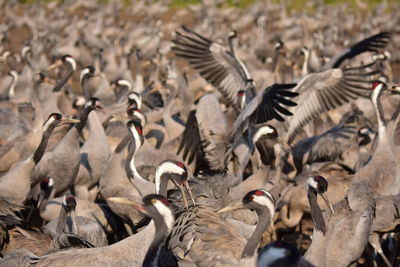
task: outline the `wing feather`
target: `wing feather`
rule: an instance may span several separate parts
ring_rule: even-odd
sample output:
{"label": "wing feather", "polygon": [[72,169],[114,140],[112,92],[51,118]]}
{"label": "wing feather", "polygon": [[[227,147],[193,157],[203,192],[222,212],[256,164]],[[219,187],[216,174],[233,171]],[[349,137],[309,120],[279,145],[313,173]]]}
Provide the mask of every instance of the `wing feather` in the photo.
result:
{"label": "wing feather", "polygon": [[246,67],[240,60],[236,58],[227,50],[220,45],[183,26],[182,25],[181,31],[177,31],[173,39],[172,38],[173,45],[172,49],[176,56],[186,59],[191,65],[206,81],[210,83],[218,89],[226,99],[230,105],[236,107],[237,99],[237,94],[239,90],[244,90],[250,87],[254,87],[254,84]]}
{"label": "wing feather", "polygon": [[291,143],[298,132],[302,128],[321,113],[334,109],[360,96],[367,97],[370,95],[370,82],[377,77],[373,75],[380,73],[370,69],[373,65],[369,64],[357,68],[359,73],[355,73],[356,68],[342,69],[332,69],[321,72],[308,75],[297,85],[294,91],[299,92],[300,96],[296,100],[298,104],[292,112],[294,115],[291,120],[288,131],[288,142]]}
{"label": "wing feather", "polygon": [[342,63],[345,59],[350,59],[360,54],[368,51],[372,52],[376,52],[380,49],[382,49],[387,45],[390,40],[391,36],[391,32],[381,32],[365,39],[355,44],[334,56],[326,65],[324,65],[322,69],[325,70],[334,68],[338,68]]}

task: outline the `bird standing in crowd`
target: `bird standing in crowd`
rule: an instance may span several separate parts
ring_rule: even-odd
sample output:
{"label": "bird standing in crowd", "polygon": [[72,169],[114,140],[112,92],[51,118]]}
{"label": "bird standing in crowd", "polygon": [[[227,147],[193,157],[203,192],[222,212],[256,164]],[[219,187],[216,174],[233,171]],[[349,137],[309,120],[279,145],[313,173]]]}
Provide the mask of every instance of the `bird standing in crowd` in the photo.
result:
{"label": "bird standing in crowd", "polygon": [[392,1],[365,4],[359,1],[330,4],[307,1],[300,11],[289,3],[209,1],[178,5],[173,1],[79,1],[5,1],[1,2],[0,44],[0,266],[250,266],[399,266],[400,172],[397,161],[399,155],[400,81],[399,3]]}

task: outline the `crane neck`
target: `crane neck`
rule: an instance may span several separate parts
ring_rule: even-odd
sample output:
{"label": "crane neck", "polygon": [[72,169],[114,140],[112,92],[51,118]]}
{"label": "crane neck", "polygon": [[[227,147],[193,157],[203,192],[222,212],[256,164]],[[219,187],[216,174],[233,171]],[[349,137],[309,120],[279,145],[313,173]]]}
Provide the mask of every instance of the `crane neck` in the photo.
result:
{"label": "crane neck", "polygon": [[155,228],[155,236],[147,252],[142,266],[145,267],[151,267],[158,266],[158,257],[161,249],[166,240],[166,239],[170,232],[167,226],[164,222],[162,216],[158,216],[154,218]]}
{"label": "crane neck", "polygon": [[302,77],[304,77],[309,73],[308,68],[309,60],[310,56],[310,52],[307,50],[305,50],[303,51],[304,55],[304,60],[302,68]]}
{"label": "crane neck", "polygon": [[55,191],[52,186],[51,189],[48,190],[44,192],[42,202],[41,202],[39,207],[38,208],[40,213],[44,212],[46,209],[49,199],[50,199],[54,198],[55,192]]}
{"label": "crane neck", "polygon": [[88,117],[90,113],[93,109],[93,107],[89,106],[82,111],[82,112],[80,116],[80,122],[74,125],[79,133],[82,132],[83,129],[88,119]]}
{"label": "crane neck", "polygon": [[[161,175],[159,179],[158,179],[160,184],[158,188],[158,192],[156,192],[156,193],[161,195],[165,197],[167,197],[167,193],[169,177],[167,176],[170,176],[166,173],[165,173]],[[157,177],[157,173],[156,171],[156,175]],[[157,185],[156,186],[157,188]]]}
{"label": "crane neck", "polygon": [[310,188],[307,195],[309,202],[311,210],[312,217],[315,224],[315,229],[321,232],[325,235],[326,231],[326,227],[324,218],[321,210],[318,204],[317,199],[317,194],[314,190]]}
{"label": "crane neck", "polygon": [[382,104],[380,100],[380,98],[384,87],[383,85],[378,88],[375,89],[372,95],[372,101],[377,115],[378,129],[378,135],[379,140],[387,139],[386,129],[386,125],[384,119],[384,113]]}
{"label": "crane neck", "polygon": [[72,76],[74,71],[72,66],[69,64],[67,64],[68,68],[67,67],[67,72],[65,74],[56,84],[52,90],[54,92],[59,92],[67,82]]}
{"label": "crane neck", "polygon": [[126,168],[127,175],[130,181],[136,189],[141,195],[143,197],[147,195],[155,192],[155,187],[153,183],[143,178],[139,173],[136,168],[135,163],[135,157],[136,153],[139,148],[139,145],[132,134],[131,134],[133,138],[132,137],[131,147],[129,151],[125,166]]}
{"label": "crane neck", "polygon": [[258,216],[258,222],[256,228],[251,236],[248,240],[242,254],[242,258],[248,258],[253,256],[261,240],[263,234],[266,230],[271,220],[271,214],[267,207],[262,207],[258,209],[257,208],[256,212]]}
{"label": "crane neck", "polygon": [[102,144],[103,147],[105,145],[103,144],[108,144],[108,140],[106,135],[102,124],[96,112],[91,112],[88,116],[88,125],[90,134],[88,138],[89,139]]}
{"label": "crane neck", "polygon": [[42,138],[40,143],[36,149],[33,155],[33,160],[36,166],[36,164],[40,161],[44,154],[49,140],[51,135],[55,127],[56,126],[50,125],[49,126],[43,133]]}
{"label": "crane neck", "polygon": [[230,36],[228,39],[228,41],[230,52],[231,53],[233,57],[235,57],[234,44],[234,42],[236,38],[235,36]]}
{"label": "crane neck", "polygon": [[65,209],[65,207],[62,203],[61,207],[58,220],[56,231],[56,233],[63,233],[65,231],[65,227],[67,223],[67,213]]}
{"label": "crane neck", "polygon": [[122,152],[125,148],[131,139],[132,138],[128,135],[124,137],[119,143],[115,149],[115,153],[119,154],[122,153]]}
{"label": "crane neck", "polygon": [[17,75],[13,76],[15,75],[12,76],[12,81],[9,87],[8,94],[8,96],[10,99],[15,96],[15,88],[18,81],[18,77]]}

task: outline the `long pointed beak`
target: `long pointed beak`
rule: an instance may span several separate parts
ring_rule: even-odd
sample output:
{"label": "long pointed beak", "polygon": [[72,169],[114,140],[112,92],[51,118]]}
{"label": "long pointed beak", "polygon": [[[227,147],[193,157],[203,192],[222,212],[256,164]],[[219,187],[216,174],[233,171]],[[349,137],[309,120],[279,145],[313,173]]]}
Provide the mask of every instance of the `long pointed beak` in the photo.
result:
{"label": "long pointed beak", "polygon": [[244,207],[242,202],[235,204],[231,206],[228,206],[216,212],[219,213],[223,213],[239,209],[243,209]]}
{"label": "long pointed beak", "polygon": [[175,185],[181,192],[183,201],[186,209],[188,209],[189,206],[188,205],[187,197],[185,191],[184,187],[183,185],[178,183],[173,179],[170,180],[175,184]]}
{"label": "long pointed beak", "polygon": [[394,85],[389,89],[391,93],[398,94],[400,94],[400,84],[398,85]]}
{"label": "long pointed beak", "polygon": [[194,197],[192,193],[192,191],[189,185],[188,181],[184,181],[183,184],[189,195],[190,199],[191,199],[194,206],[196,205]]}
{"label": "long pointed beak", "polygon": [[65,118],[64,120],[63,118],[60,125],[71,124],[80,123],[81,121],[77,119],[75,119]]}
{"label": "long pointed beak", "polygon": [[142,203],[130,200],[126,198],[120,197],[110,197],[112,198],[107,198],[107,201],[110,201],[119,204],[129,205],[141,212],[147,215],[147,213]]}
{"label": "long pointed beak", "polygon": [[57,61],[48,67],[47,70],[49,71],[59,67],[64,64],[63,63],[61,60],[57,60]]}
{"label": "long pointed beak", "polygon": [[322,193],[321,196],[322,198],[325,202],[331,211],[333,215],[334,214],[334,210],[333,207],[330,202],[326,194],[327,193]]}

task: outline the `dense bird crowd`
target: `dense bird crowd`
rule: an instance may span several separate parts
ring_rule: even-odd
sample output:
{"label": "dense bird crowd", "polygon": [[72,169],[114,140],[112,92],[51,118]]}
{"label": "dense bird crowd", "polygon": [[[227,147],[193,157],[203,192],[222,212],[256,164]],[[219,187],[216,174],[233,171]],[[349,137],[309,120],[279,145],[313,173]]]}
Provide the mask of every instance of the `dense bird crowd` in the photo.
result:
{"label": "dense bird crowd", "polygon": [[22,4],[17,1],[1,1],[0,37],[0,266],[319,266],[400,266],[400,168],[398,162],[400,154],[400,52],[400,4],[385,1],[371,6],[361,1],[331,5],[318,1],[309,1],[299,10],[271,1],[258,1],[247,7],[239,7],[220,1],[204,1],[200,4],[178,8],[167,1],[67,1]]}

